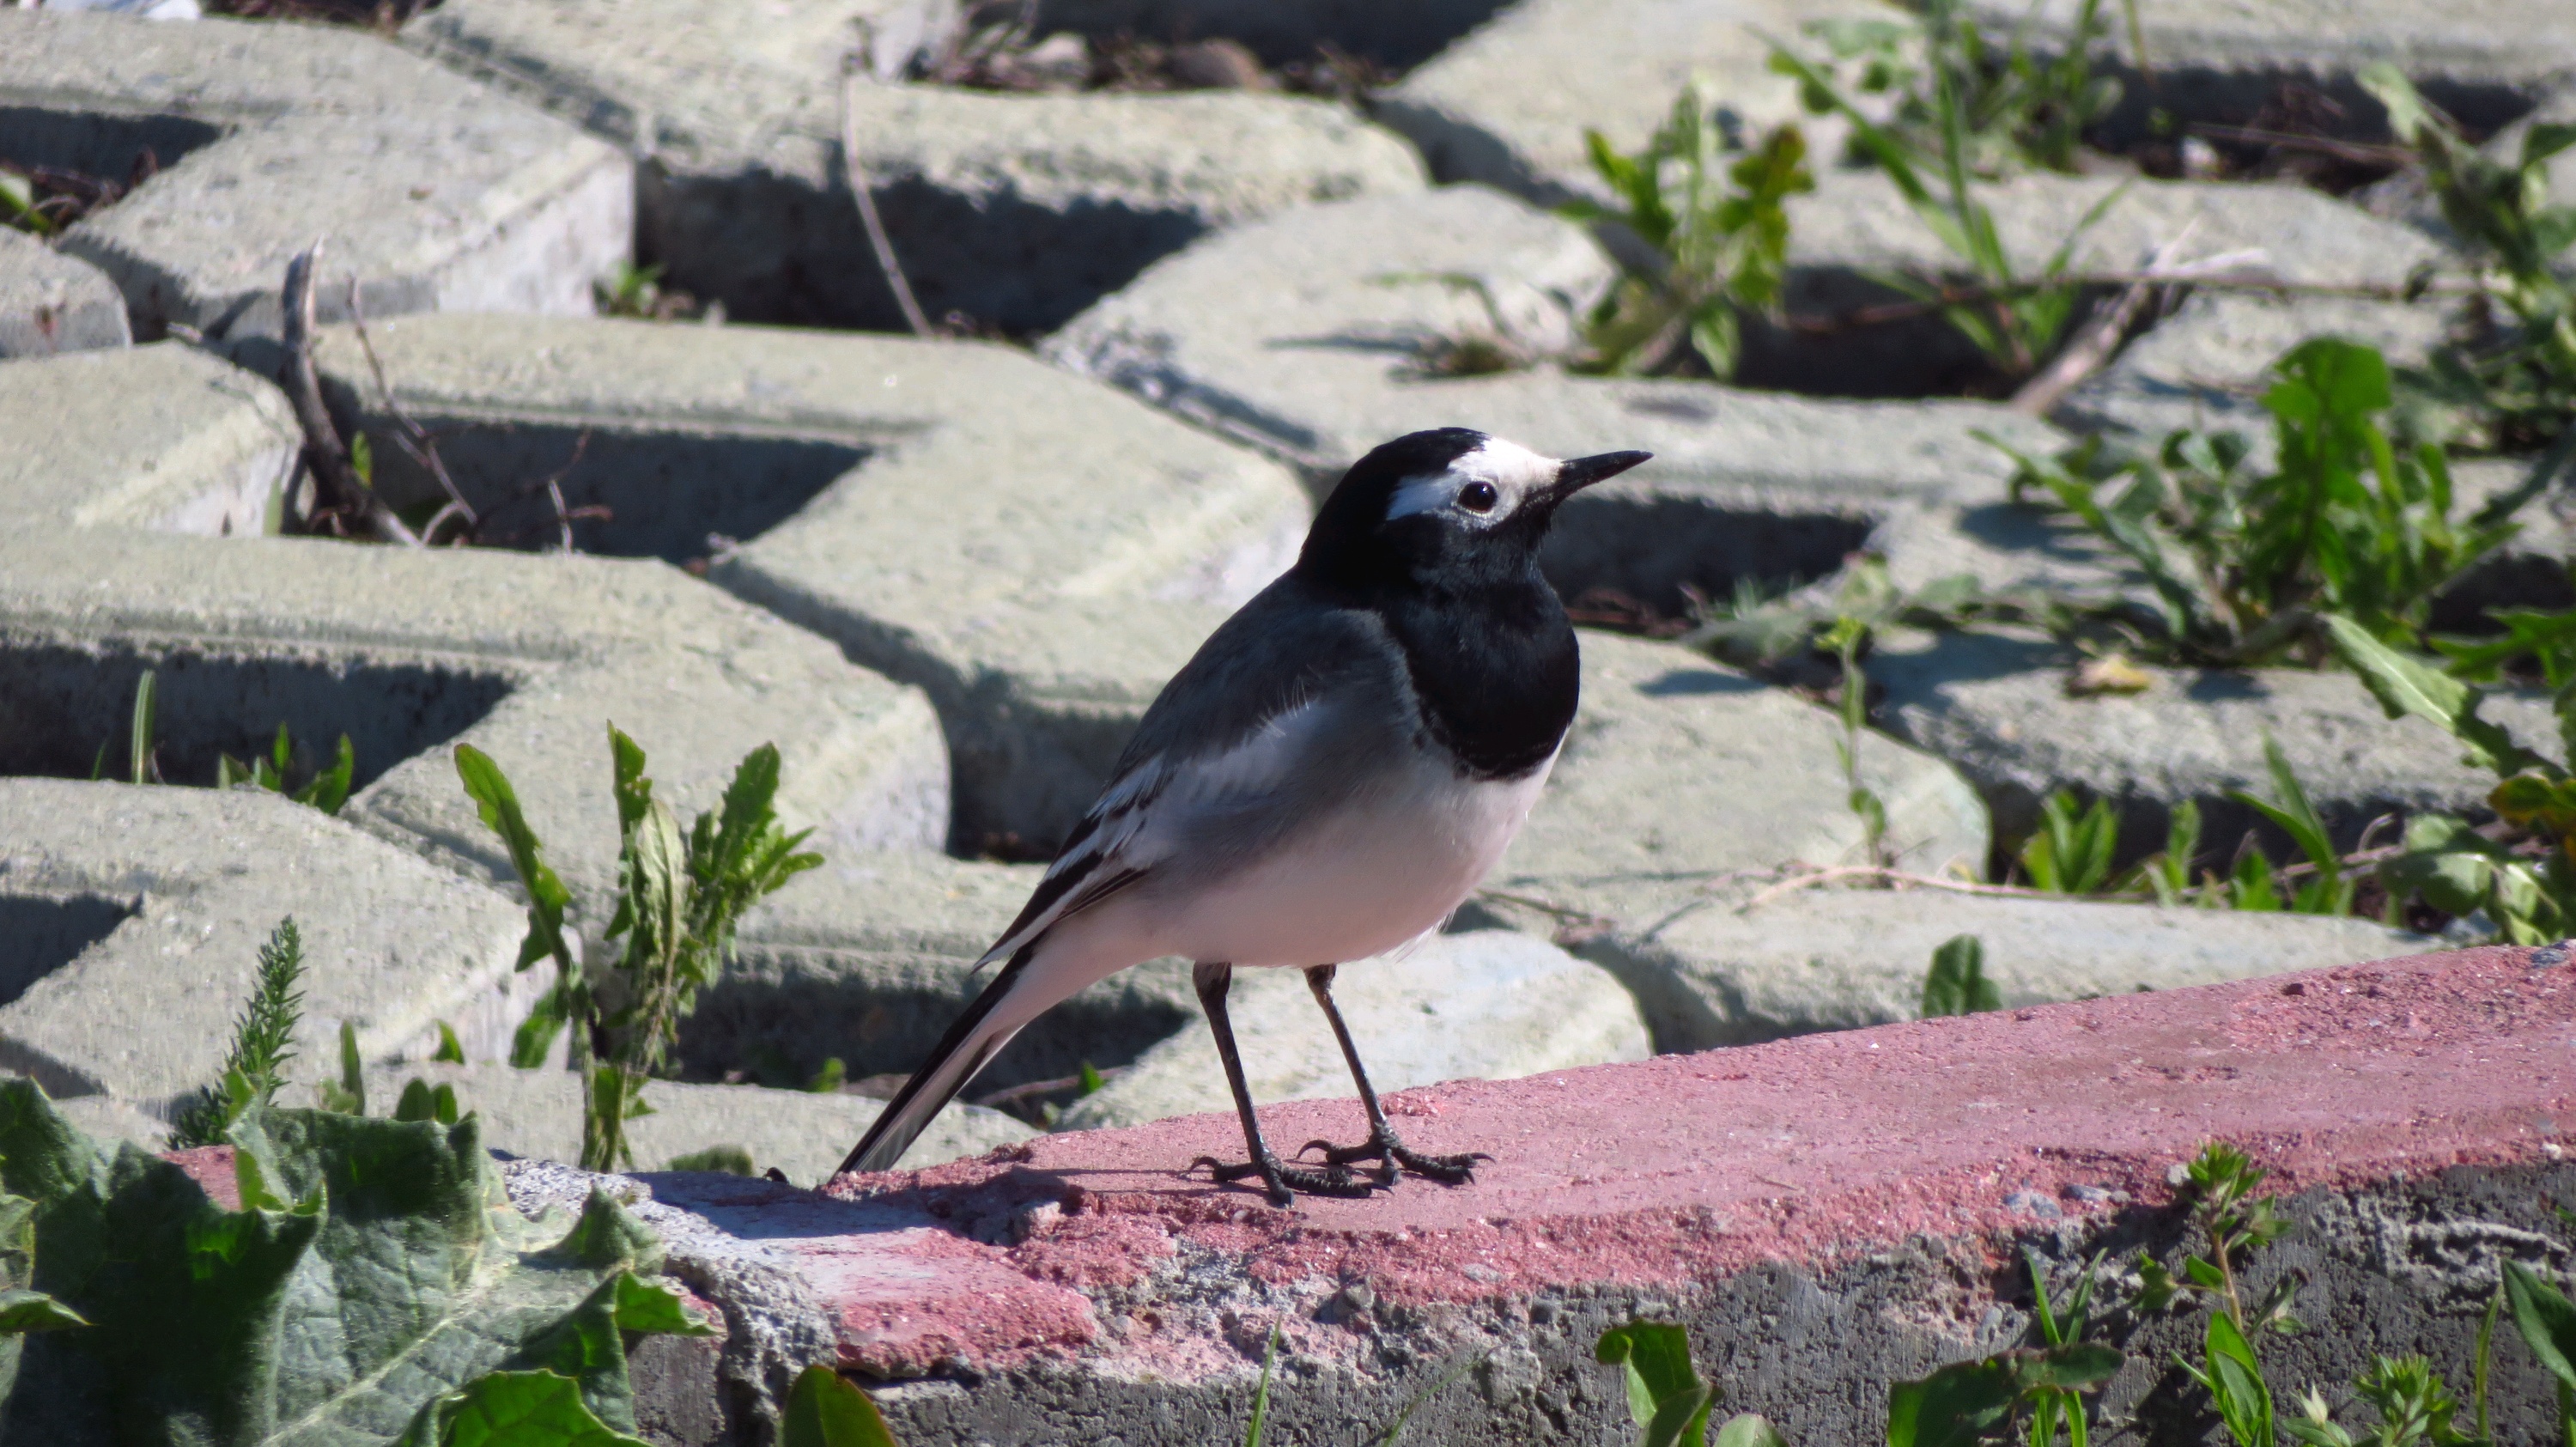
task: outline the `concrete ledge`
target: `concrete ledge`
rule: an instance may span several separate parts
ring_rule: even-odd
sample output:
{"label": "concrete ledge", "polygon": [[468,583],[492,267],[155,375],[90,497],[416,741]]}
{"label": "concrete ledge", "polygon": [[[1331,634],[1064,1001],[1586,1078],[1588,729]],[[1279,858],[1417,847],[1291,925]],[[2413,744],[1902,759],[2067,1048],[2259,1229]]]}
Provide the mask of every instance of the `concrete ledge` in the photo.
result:
{"label": "concrete ledge", "polygon": [[352,278],[371,316],[436,309],[590,312],[592,284],[629,256],[634,214],[633,167],[612,148],[355,30],[221,19],[168,26],[119,17],[13,10],[0,16],[0,127],[17,158],[124,180],[147,150],[162,174],[64,234],[60,245],[116,280],[138,337],[158,339],[173,322],[214,337],[276,334],[277,294],[288,259],[321,235],[330,243],[317,293],[324,318],[343,317]]}
{"label": "concrete ledge", "polygon": [[[2546,1203],[2576,1186],[2560,1142],[2576,1100],[2576,973],[2557,950],[2481,949],[2237,983],[1866,1030],[1507,1082],[1463,1083],[1401,1093],[1397,1119],[1419,1147],[1490,1150],[1499,1158],[1465,1188],[1406,1181],[1392,1194],[1273,1210],[1255,1192],[1184,1175],[1190,1157],[1241,1149],[1232,1119],[1206,1115],[1125,1131],[1060,1135],[927,1172],[841,1178],[825,1196],[711,1177],[654,1177],[656,1198],[770,1262],[811,1324],[820,1312],[845,1370],[914,1382],[880,1390],[899,1437],[1015,1444],[1112,1435],[1128,1443],[1203,1443],[1240,1424],[1270,1325],[1283,1327],[1273,1420],[1292,1440],[1374,1427],[1461,1357],[1482,1365],[1422,1409],[1409,1441],[1463,1443],[1609,1434],[1625,1403],[1589,1355],[1594,1334],[1639,1312],[1683,1321],[1737,1409],[1765,1412],[1797,1442],[1875,1440],[1890,1379],[2011,1344],[2028,1325],[2016,1247],[2028,1242],[2066,1271],[2097,1247],[2172,1246],[2167,1170],[2212,1138],[2238,1143],[2269,1169],[2299,1232],[2254,1259],[2256,1290],[2285,1269],[2308,1273],[2299,1310],[2319,1330],[2281,1348],[2289,1379],[2342,1380],[2379,1352],[2425,1351],[2457,1382],[2500,1259],[2564,1268]],[[2151,1436],[2183,1430],[2162,1363],[2197,1325],[2180,1317],[2148,1323],[2104,1401]],[[2499,1350],[2495,1396],[2506,1441],[2538,1432],[2546,1385],[2517,1353]],[[1302,1102],[1264,1111],[1275,1139],[1352,1135],[1360,1121],[1350,1102]]]}

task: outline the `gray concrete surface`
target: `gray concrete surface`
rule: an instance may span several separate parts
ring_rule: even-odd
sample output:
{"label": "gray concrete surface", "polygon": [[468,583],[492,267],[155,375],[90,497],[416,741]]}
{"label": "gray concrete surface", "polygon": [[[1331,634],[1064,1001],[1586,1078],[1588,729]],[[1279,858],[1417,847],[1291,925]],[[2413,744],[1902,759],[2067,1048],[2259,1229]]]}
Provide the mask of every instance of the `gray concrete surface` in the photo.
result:
{"label": "gray concrete surface", "polygon": [[[729,327],[711,330],[630,323],[440,317],[370,329],[408,410],[464,429],[461,450],[512,481],[559,462],[572,436],[632,440],[637,459],[713,440],[736,450],[703,450],[691,466],[602,470],[603,497],[657,520],[677,511],[741,531],[709,570],[717,585],[833,640],[858,663],[924,689],[939,707],[955,769],[955,842],[971,853],[991,835],[1019,834],[1023,850],[1052,842],[1090,800],[1137,714],[1210,629],[1287,564],[1304,529],[1307,500],[1288,472],[1115,394],[996,346]],[[740,501],[767,454],[792,443],[807,450],[802,495]],[[324,365],[362,399],[360,363],[336,337]],[[755,525],[725,525],[726,508]]]}
{"label": "gray concrete surface", "polygon": [[[2417,231],[2300,185],[2197,182],[2034,173],[1979,187],[1977,195],[1993,214],[2000,243],[2020,274],[2035,276],[2072,237],[2068,265],[2073,271],[2118,273],[2144,268],[2170,245],[2175,266],[2227,258],[2227,269],[2315,287],[2404,287],[2413,271],[2445,260],[2441,248]],[[1816,192],[1790,200],[1790,270],[1783,300],[1792,313],[1825,317],[1905,298],[1875,278],[1888,273],[1973,279],[1973,270],[1938,238],[1880,172],[1835,169],[1822,172]],[[1986,375],[1982,355],[1945,320],[1929,319],[1820,335],[1769,327],[1752,328],[1738,377],[1748,385],[1785,387],[1818,394],[1902,397],[1951,392]],[[2348,306],[2315,313],[2331,326],[2353,315]]]}
{"label": "gray concrete surface", "polygon": [[325,318],[344,315],[353,278],[370,316],[425,310],[590,311],[592,284],[629,255],[634,199],[632,167],[614,149],[356,30],[222,20],[163,26],[123,17],[9,9],[0,20],[0,145],[19,158],[125,181],[147,150],[162,173],[65,233],[60,247],[105,271],[121,289],[136,336],[150,339],[178,323],[213,337],[276,334],[277,294],[288,259],[320,237],[328,242],[318,301]]}
{"label": "gray concrete surface", "polygon": [[[1801,117],[1794,85],[1765,67],[1772,40],[1798,40],[1801,23],[1836,15],[1887,15],[1893,12],[1859,0],[1822,6],[1770,0],[1522,0],[1378,97],[1374,109],[1381,120],[1416,141],[1439,181],[1480,181],[1547,203],[1602,193],[1584,155],[1584,130],[1601,130],[1623,153],[1638,150],[1667,115],[1681,86],[1694,80],[1750,134]],[[1827,136],[1831,129],[1808,124],[1811,135]]]}
{"label": "gray concrete surface", "polygon": [[[2037,825],[2039,800],[2060,787],[2118,802],[2123,822],[2122,859],[2136,859],[2163,847],[2168,809],[2187,799],[2199,803],[2210,864],[2224,869],[2244,831],[2260,822],[2253,811],[2225,797],[2233,789],[2276,798],[2265,761],[2264,738],[2276,738],[2317,810],[2348,848],[2372,818],[2391,811],[2439,810],[2481,817],[2495,777],[2463,765],[2449,736],[2419,719],[2389,721],[2351,673],[2283,668],[2241,672],[2148,670],[2154,683],[2141,694],[2069,698],[2062,685],[2072,658],[2048,644],[1994,635],[1955,634],[1892,642],[1870,656],[1867,673],[1883,694],[1873,716],[1880,727],[1954,764],[1987,799],[1998,839],[2015,841]],[[2499,695],[2484,712],[2535,747],[2552,748],[2557,729],[2544,694]],[[2266,832],[2277,861],[2284,843]]]}
{"label": "gray concrete surface", "polygon": [[1376,442],[1423,426],[1473,425],[1562,456],[1624,447],[1654,451],[1655,460],[1567,506],[1542,561],[1562,592],[1608,584],[1677,611],[1683,583],[1723,599],[1739,578],[1797,584],[1835,571],[1880,520],[1910,503],[1981,500],[1999,493],[2010,463],[1972,433],[1985,429],[2030,449],[2064,445],[2055,430],[1987,403],[1935,402],[1867,405],[1711,386],[1698,381],[1580,378],[1547,368],[1462,379],[1420,375],[1427,342],[1495,326],[1473,291],[1429,279],[1446,273],[1475,279],[1493,299],[1504,330],[1543,350],[1572,340],[1571,315],[1608,283],[1610,266],[1578,227],[1482,187],[1451,187],[1418,197],[1377,198],[1309,209],[1225,234],[1166,261],[1047,341],[1043,353],[1060,365],[1112,382],[1186,418],[1290,460],[1320,489]]}
{"label": "gray concrete surface", "polygon": [[1921,887],[1900,892],[1829,885],[1753,901],[1770,879],[1730,881],[1647,929],[1599,935],[1574,947],[1633,990],[1662,1052],[1705,1050],[1818,1031],[1850,1029],[1917,1018],[1923,981],[1935,948],[1956,935],[1974,935],[1982,943],[1984,975],[1998,986],[2005,1009],[2055,1001],[2159,990],[2391,957],[2424,949],[2426,940],[2366,920],[1953,893]]}
{"label": "gray concrete surface", "polygon": [[53,1096],[108,1096],[156,1116],[216,1077],[257,976],[257,952],[283,916],[295,918],[305,945],[304,1007],[291,1079],[335,1069],[340,1024],[354,1023],[362,1056],[379,1061],[424,1057],[438,1046],[437,1021],[451,1024],[471,1059],[497,1060],[548,980],[513,971],[525,917],[502,892],[459,878],[305,805],[261,793],[11,777],[0,781],[0,913],[9,919],[0,1010],[0,1066],[33,1077]]}
{"label": "gray concrete surface", "polygon": [[128,345],[131,339],[122,296],[104,273],[77,259],[60,253],[41,240],[15,229],[0,228],[0,358],[53,355],[58,353]]}
{"label": "gray concrete surface", "polygon": [[[2143,84],[2122,35],[2117,51],[2127,64],[2127,95],[2110,122],[2117,133],[2133,134],[2145,128],[2150,105],[2185,119],[2245,124],[2286,85],[2308,86],[2341,105],[2348,134],[2366,135],[2381,122],[2380,110],[2352,80],[2365,65],[2395,64],[2431,97],[2483,131],[2511,120],[2550,87],[2576,75],[2576,16],[2552,0],[2477,0],[2431,7],[2406,0],[2272,0],[2260,5],[2221,0],[2165,0],[2139,9],[2154,85]],[[2077,8],[2075,0],[2044,0],[2037,8],[2042,44],[2068,30]],[[2034,7],[2011,0],[1974,0],[1971,9],[1996,28],[2024,22]]]}
{"label": "gray concrete surface", "polygon": [[[431,552],[266,536],[212,541],[240,511],[230,503],[282,453],[281,402],[260,379],[170,346],[0,365],[0,413],[13,440],[12,470],[0,479],[0,515],[12,519],[0,555],[0,648],[24,722],[7,735],[10,772],[86,776],[100,739],[121,732],[136,678],[146,666],[161,673],[162,765],[174,780],[210,782],[217,750],[248,754],[284,720],[309,748],[351,735],[360,783],[348,820],[481,879],[508,880],[507,860],[459,787],[446,744],[474,742],[502,764],[593,931],[605,925],[616,838],[603,726],[613,720],[635,731],[661,789],[685,814],[711,805],[743,754],[774,741],[784,757],[780,812],[830,851],[936,846],[946,835],[948,765],[927,698],[848,664],[833,647],[654,561],[448,548]],[[126,385],[150,386],[160,407],[131,409]]]}
{"label": "gray concrete surface", "polygon": [[[1636,1000],[1607,972],[1516,931],[1477,930],[1433,936],[1409,952],[1351,963],[1338,972],[1333,993],[1378,1092],[1391,1092],[1451,1079],[1504,1079],[1578,1066],[1644,1059],[1652,1051]],[[1346,1062],[1300,970],[1244,970],[1235,974],[1228,1009],[1255,1102],[1354,1097]],[[1102,1089],[1067,1106],[1056,1129],[1088,1130],[1233,1108],[1212,1036],[1202,1018],[1148,1051]],[[1367,1124],[1354,1105],[1347,1143],[1365,1136]],[[1299,1142],[1277,1141],[1283,1152]]]}
{"label": "gray concrete surface", "polygon": [[[652,1113],[630,1121],[629,1130],[637,1170],[660,1170],[674,1159],[719,1146],[746,1150],[758,1172],[776,1168],[798,1186],[811,1186],[827,1178],[883,1108],[883,1102],[853,1094],[653,1080],[644,1089]],[[416,1062],[370,1069],[365,1076],[368,1114],[389,1116],[410,1080],[453,1087],[460,1111],[479,1114],[486,1146],[522,1158],[567,1162],[578,1161],[582,1135],[579,1077],[562,1069],[517,1070],[504,1063],[463,1064]],[[903,1159],[913,1170],[988,1151],[1035,1135],[1034,1129],[1000,1112],[959,1105],[944,1111]]]}
{"label": "gray concrete surface", "polygon": [[[1016,333],[1049,330],[1156,259],[1214,228],[1310,202],[1421,186],[1420,164],[1400,140],[1326,103],[1264,94],[1006,95],[868,83],[855,93],[862,164],[906,274],[934,320],[951,310]],[[872,265],[843,173],[838,121],[840,56],[854,44],[852,17],[894,10],[887,4],[778,8],[750,42],[739,40],[736,8],[709,0],[528,5],[509,0],[456,0],[409,26],[405,44],[568,117],[635,153],[641,166],[639,246],[675,286],[722,300],[735,318],[900,328],[901,317]]]}

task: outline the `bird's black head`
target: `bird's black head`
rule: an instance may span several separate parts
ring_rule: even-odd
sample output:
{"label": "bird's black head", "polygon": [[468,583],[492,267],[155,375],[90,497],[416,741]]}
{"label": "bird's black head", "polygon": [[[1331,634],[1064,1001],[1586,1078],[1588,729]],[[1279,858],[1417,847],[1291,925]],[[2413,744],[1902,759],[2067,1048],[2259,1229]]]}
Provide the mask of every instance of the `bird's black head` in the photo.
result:
{"label": "bird's black head", "polygon": [[1352,466],[1320,509],[1302,549],[1297,569],[1312,580],[1363,593],[1410,584],[1438,587],[1444,580],[1533,577],[1537,553],[1559,504],[1578,491],[1648,460],[1645,452],[1615,452],[1560,462],[1470,428],[1446,428],[1413,433],[1378,446]]}

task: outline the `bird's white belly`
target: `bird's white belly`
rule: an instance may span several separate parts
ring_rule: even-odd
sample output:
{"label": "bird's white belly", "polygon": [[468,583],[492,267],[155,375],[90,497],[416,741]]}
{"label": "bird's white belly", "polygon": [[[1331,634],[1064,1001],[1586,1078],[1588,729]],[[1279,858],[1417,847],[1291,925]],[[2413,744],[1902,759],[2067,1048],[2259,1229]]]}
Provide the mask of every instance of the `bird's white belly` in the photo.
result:
{"label": "bird's white belly", "polygon": [[1461,784],[1432,770],[1317,821],[1264,861],[1172,907],[1155,929],[1164,952],[1198,960],[1249,966],[1307,966],[1360,959],[1390,950],[1440,925],[1496,864],[1535,803],[1554,759],[1528,776],[1508,782]]}

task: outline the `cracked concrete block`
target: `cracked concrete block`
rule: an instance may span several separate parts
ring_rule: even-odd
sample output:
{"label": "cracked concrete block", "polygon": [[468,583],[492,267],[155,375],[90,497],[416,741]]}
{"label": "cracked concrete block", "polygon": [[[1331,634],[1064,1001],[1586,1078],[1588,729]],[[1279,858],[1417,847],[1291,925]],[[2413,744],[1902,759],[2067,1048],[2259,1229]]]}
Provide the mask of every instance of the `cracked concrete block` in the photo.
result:
{"label": "cracked concrete block", "polygon": [[[1045,331],[1208,230],[1318,201],[1422,186],[1419,162],[1401,140],[1328,103],[1247,93],[1020,95],[867,83],[853,93],[860,161],[906,275],[933,319],[953,310],[1011,332]],[[581,124],[635,153],[641,167],[639,246],[675,286],[722,301],[735,318],[900,329],[902,319],[873,263],[846,185],[839,138],[840,59],[856,40],[855,19],[887,19],[889,3],[767,7],[761,23],[747,27],[739,7],[710,0],[454,0],[410,25],[404,43]]]}
{"label": "cracked concrete block", "polygon": [[[2436,810],[2484,818],[2495,777],[2462,764],[2458,744],[2421,719],[2389,720],[2351,673],[2284,668],[2241,671],[2150,669],[2151,687],[2136,695],[2069,698],[2062,685],[2074,657],[2046,642],[1991,634],[1948,634],[1887,641],[1867,662],[1869,679],[1883,694],[1873,713],[1877,725],[1956,766],[1987,800],[1998,841],[2017,841],[2036,827],[2040,799],[2059,788],[2114,801],[2121,813],[2123,863],[2162,849],[2170,807],[2190,799],[2202,810],[2204,851],[2222,862],[2260,817],[2228,796],[2235,789],[2277,798],[2265,761],[2264,740],[2277,740],[2317,810],[2347,849],[2371,820],[2385,813]],[[2511,689],[2491,698],[2483,713],[2535,748],[2552,748],[2557,727],[2545,693]]]}
{"label": "cracked concrete block", "polygon": [[1651,929],[1598,935],[1574,947],[1633,990],[1661,1052],[1692,1051],[1915,1019],[1932,952],[1954,935],[1973,935],[1983,945],[1984,973],[2001,991],[2004,1008],[2159,990],[2392,957],[2424,948],[2427,940],[2361,919],[2053,899],[1827,887],[1797,891],[1754,903],[1763,881],[1743,881],[1710,892],[1697,908],[1655,922]]}
{"label": "cracked concrete block", "polygon": [[[777,1169],[799,1187],[818,1184],[829,1176],[883,1108],[884,1102],[855,1095],[655,1080],[644,1087],[652,1113],[630,1121],[629,1138],[640,1170],[662,1170],[675,1158],[717,1147],[738,1147],[749,1154],[757,1170]],[[410,1080],[453,1087],[460,1111],[480,1115],[486,1146],[525,1159],[577,1162],[583,1133],[580,1077],[564,1069],[517,1070],[504,1063],[466,1064],[427,1062],[376,1067],[365,1074],[369,1114],[389,1115]],[[1035,1136],[1034,1128],[999,1112],[960,1105],[943,1112],[904,1158],[910,1169],[976,1155]]]}
{"label": "cracked concrete block", "polygon": [[[672,1174],[620,1185],[672,1242],[672,1269],[742,1324],[725,1345],[724,1372],[769,1399],[809,1360],[863,1373],[901,1440],[1031,1444],[1112,1437],[1137,1447],[1204,1443],[1241,1428],[1276,1324],[1269,1420],[1283,1440],[1336,1440],[1415,1405],[1406,1440],[1437,1444],[1614,1439],[1631,1430],[1616,1373],[1592,1356],[1600,1331],[1642,1317],[1681,1323],[1733,1409],[1763,1413],[1796,1442],[1878,1441],[1890,1383],[2022,1344],[2032,1328],[2018,1264],[2026,1246],[2062,1292],[2097,1250],[2114,1262],[2174,1253],[2182,1216],[2167,1174],[2212,1139],[2250,1150],[2296,1229],[2246,1258],[2254,1290],[2290,1278],[2307,1331],[2283,1345],[2297,1380],[2346,1381],[2379,1353],[2425,1352],[2449,1380],[2467,1381],[2482,1307],[2507,1260],[2555,1273],[2569,1262],[2547,1206],[2576,1188],[2560,1139],[2576,1085],[2563,1034],[2576,979],[2557,950],[2477,950],[1810,1037],[1695,1055],[1405,1091],[1402,1125],[1420,1149],[1491,1151],[1471,1185],[1409,1181],[1360,1201],[1311,1198],[1274,1210],[1251,1187],[1210,1185],[1189,1161],[1241,1149],[1231,1113],[1045,1137],[981,1161],[836,1181],[821,1194],[736,1178]],[[2143,1324],[2100,1406],[2148,1440],[2184,1440],[2208,1428],[2168,1373],[2171,1353],[2196,1349],[2203,1321],[2183,1312]],[[2538,1436],[2554,1418],[2555,1388],[2525,1355],[2497,1351],[2490,1385],[2499,1441]],[[1284,1141],[1347,1131],[1349,1104],[1316,1101],[1265,1109],[1265,1131]],[[522,1206],[579,1199],[593,1179],[547,1167],[517,1167],[511,1185]]]}
{"label": "cracked concrete block", "polygon": [[345,316],[352,279],[370,316],[439,309],[590,312],[593,283],[628,258],[634,203],[632,166],[614,149],[356,30],[213,19],[181,26],[20,8],[0,17],[0,143],[16,158],[121,180],[138,173],[151,177],[130,195],[66,230],[60,246],[115,279],[137,336],[156,339],[175,323],[214,338],[275,334],[285,263],[320,236],[327,242],[317,301],[325,319]]}
{"label": "cracked concrete block", "polygon": [[[1542,349],[1571,341],[1571,315],[1608,283],[1612,269],[1579,227],[1487,189],[1465,186],[1309,209],[1229,232],[1167,260],[1048,340],[1042,352],[1059,365],[1114,383],[1188,419],[1292,461],[1320,488],[1375,443],[1425,425],[1472,425],[1561,456],[1632,447],[1654,451],[1655,460],[1580,497],[1562,511],[1542,564],[1564,593],[1606,584],[1678,611],[1684,584],[1723,598],[1739,578],[1798,584],[1834,572],[1880,520],[1908,505],[1994,496],[2011,472],[2005,456],[1972,434],[1985,429],[2028,449],[2063,445],[2054,429],[1991,404],[1953,401],[1868,404],[1747,391],[1694,381],[1576,377],[1549,368],[1461,379],[1422,376],[1422,352],[1433,339],[1500,327]],[[1472,277],[1495,302],[1492,317],[1471,289],[1436,278]]]}
{"label": "cracked concrete block", "polygon": [[[281,720],[308,751],[350,734],[359,783],[347,820],[479,879],[509,880],[508,862],[458,786],[447,744],[473,742],[501,762],[592,931],[604,926],[617,840],[603,729],[612,720],[635,731],[662,791],[686,815],[713,804],[741,756],[768,741],[784,756],[780,813],[830,852],[936,847],[946,834],[948,760],[926,697],[848,664],[834,647],[656,561],[466,549],[417,550],[220,532],[241,512],[232,502],[290,446],[281,400],[258,378],[170,345],[0,365],[0,422],[14,441],[10,468],[0,474],[0,658],[16,723],[0,735],[0,772],[86,776],[101,739],[119,736],[141,670],[159,673],[162,770],[175,781],[211,782],[218,751],[243,757],[264,747]],[[137,388],[162,400],[148,409],[128,404]]]}
{"label": "cracked concrete block", "polygon": [[305,805],[264,793],[12,777],[0,780],[0,918],[8,922],[0,1032],[0,1066],[36,1079],[53,1096],[108,1096],[158,1116],[221,1073],[237,1017],[257,981],[257,951],[284,916],[296,919],[304,945],[303,1012],[292,1079],[312,1079],[336,1068],[339,1025],[353,1023],[362,1056],[380,1061],[424,1057],[438,1046],[437,1022],[450,1023],[471,1059],[500,1059],[546,981],[514,971],[524,915],[503,893],[453,875]]}
{"label": "cracked concrete block", "polygon": [[1638,149],[1665,118],[1682,86],[1693,81],[1750,134],[1801,117],[1794,83],[1765,67],[1772,39],[1795,40],[1802,22],[1840,15],[1886,15],[1891,12],[1867,3],[1803,4],[1772,0],[1522,0],[1374,99],[1375,115],[1419,145],[1438,181],[1481,181],[1547,204],[1603,193],[1585,158],[1584,131],[1599,129],[1624,153]]}
{"label": "cracked concrete block", "polygon": [[16,229],[0,228],[0,359],[126,346],[131,340],[122,296],[103,272]]}
{"label": "cracked concrete block", "polygon": [[[1645,1059],[1651,1051],[1637,1002],[1610,974],[1537,939],[1510,931],[1481,930],[1433,936],[1407,952],[1351,963],[1338,972],[1333,993],[1378,1092],[1392,1092],[1455,1078],[1504,1079],[1578,1066]],[[1355,1099],[1348,1068],[1300,970],[1259,969],[1236,972],[1228,1008],[1255,1103],[1295,1099]],[[1122,1075],[1066,1108],[1056,1129],[1086,1130],[1133,1125],[1177,1115],[1233,1109],[1213,1040],[1202,1018],[1138,1058]],[[1339,1140],[1361,1139],[1367,1127],[1355,1112]]]}

